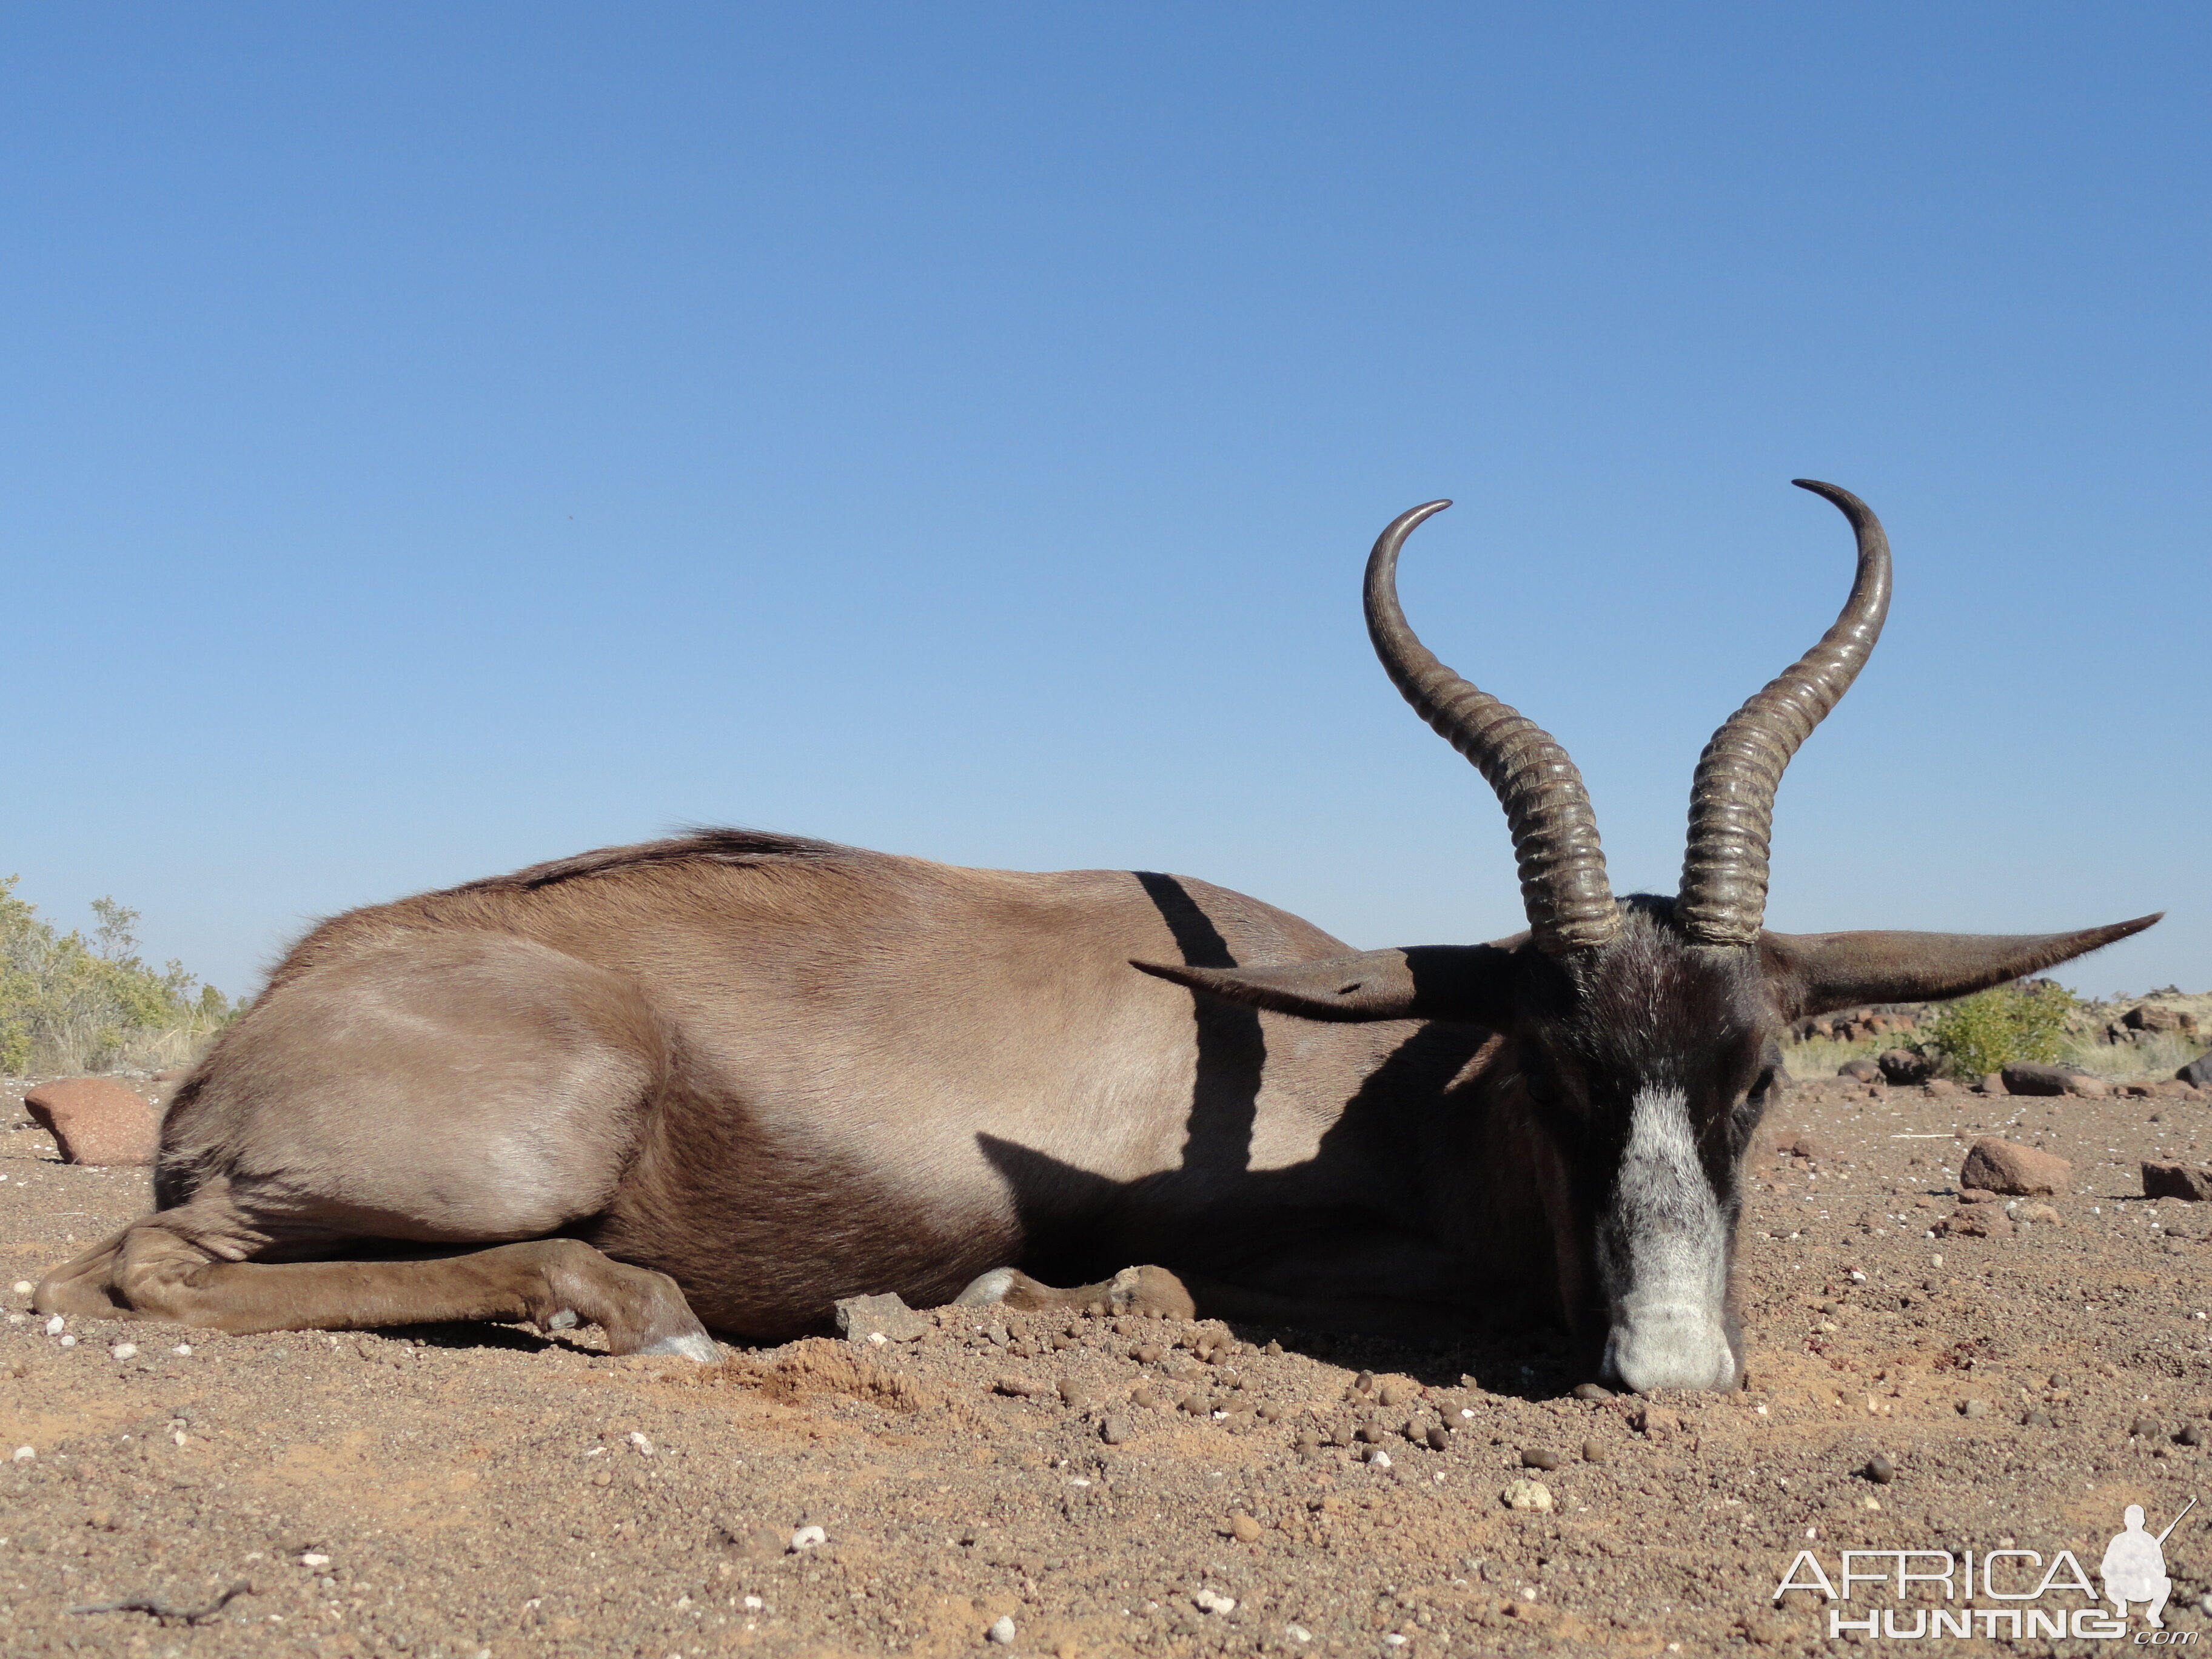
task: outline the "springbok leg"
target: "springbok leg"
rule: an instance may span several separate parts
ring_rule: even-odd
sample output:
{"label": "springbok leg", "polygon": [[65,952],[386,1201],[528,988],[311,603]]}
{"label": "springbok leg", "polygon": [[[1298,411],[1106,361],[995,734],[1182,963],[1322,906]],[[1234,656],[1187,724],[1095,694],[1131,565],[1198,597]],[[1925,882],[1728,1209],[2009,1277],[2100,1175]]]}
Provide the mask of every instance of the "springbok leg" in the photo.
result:
{"label": "springbok leg", "polygon": [[226,1261],[166,1226],[141,1223],[55,1271],[39,1288],[34,1304],[40,1310],[108,1317],[143,1317],[238,1334],[295,1329],[342,1329],[462,1320],[535,1321],[542,1328],[562,1328],[581,1322],[601,1325],[613,1353],[677,1354],[703,1362],[716,1358],[717,1349],[668,1275],[614,1261],[587,1244],[571,1239],[537,1239],[428,1261],[257,1262]]}

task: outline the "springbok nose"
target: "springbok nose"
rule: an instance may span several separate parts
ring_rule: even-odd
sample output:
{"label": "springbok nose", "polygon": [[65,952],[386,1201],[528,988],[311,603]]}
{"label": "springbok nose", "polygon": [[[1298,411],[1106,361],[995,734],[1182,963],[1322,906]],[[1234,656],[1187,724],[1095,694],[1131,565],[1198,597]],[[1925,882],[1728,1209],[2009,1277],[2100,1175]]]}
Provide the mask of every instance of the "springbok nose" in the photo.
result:
{"label": "springbok nose", "polygon": [[1717,1389],[1729,1387],[1736,1381],[1736,1362],[1725,1328],[1707,1308],[1679,1302],[1644,1307],[1614,1325],[1608,1334],[1604,1369],[1629,1389],[1640,1393],[1662,1389]]}

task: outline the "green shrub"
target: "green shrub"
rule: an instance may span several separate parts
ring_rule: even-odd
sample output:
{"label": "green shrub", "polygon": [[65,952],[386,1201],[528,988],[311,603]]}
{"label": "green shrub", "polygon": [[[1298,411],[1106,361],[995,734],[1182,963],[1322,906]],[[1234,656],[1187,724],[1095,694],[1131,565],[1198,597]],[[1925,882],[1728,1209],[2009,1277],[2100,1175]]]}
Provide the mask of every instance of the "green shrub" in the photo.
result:
{"label": "green shrub", "polygon": [[1939,1051],[1950,1071],[1963,1078],[1976,1078],[2016,1061],[2048,1062],[2058,1060],[2077,999],[2063,987],[2046,982],[2030,987],[2005,986],[1962,999],[1943,1006],[1930,1025],[1923,1026],[1924,1046]]}
{"label": "green shrub", "polygon": [[0,1073],[85,1072],[179,1064],[187,1060],[237,1012],[215,987],[203,985],[173,960],[158,972],[137,957],[136,912],[107,897],[93,902],[98,922],[92,942],[74,931],[64,935],[40,918],[34,906],[15,896],[16,876],[0,879]]}

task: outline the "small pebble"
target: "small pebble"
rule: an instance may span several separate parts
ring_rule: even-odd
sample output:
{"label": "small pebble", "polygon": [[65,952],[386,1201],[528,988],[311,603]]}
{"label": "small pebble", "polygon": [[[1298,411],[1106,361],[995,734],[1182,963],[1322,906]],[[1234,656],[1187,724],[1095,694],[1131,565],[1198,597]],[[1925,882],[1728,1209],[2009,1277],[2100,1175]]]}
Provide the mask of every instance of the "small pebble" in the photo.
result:
{"label": "small pebble", "polygon": [[1372,1391],[1375,1384],[1375,1376],[1371,1371],[1363,1370],[1356,1376],[1352,1387],[1362,1393]]}
{"label": "small pebble", "polygon": [[1001,1645],[1011,1645],[1015,1640],[1016,1626],[1010,1615],[1001,1615],[988,1627],[986,1633],[989,1640]]}
{"label": "small pebble", "polygon": [[299,1561],[301,1565],[313,1568],[327,1565],[331,1559],[328,1554],[318,1553],[308,1553],[301,1555]]}
{"label": "small pebble", "polygon": [[45,1334],[50,1336],[60,1334],[64,1328],[65,1321],[62,1316],[58,1315],[52,1317],[44,1327]]}
{"label": "small pebble", "polygon": [[111,1356],[117,1360],[127,1360],[136,1357],[138,1351],[135,1344],[126,1342],[115,1345],[111,1350]]}
{"label": "small pebble", "polygon": [[1229,1530],[1238,1541],[1248,1543],[1256,1542],[1263,1534],[1261,1525],[1251,1515],[1240,1511],[1231,1516]]}
{"label": "small pebble", "polygon": [[2047,1428],[2054,1426],[2055,1420],[2050,1413],[2040,1408],[2032,1408],[2024,1414],[2021,1420],[2023,1426],[2036,1428]]}
{"label": "small pebble", "polygon": [[1958,1410],[1961,1416],[1970,1419],[1978,1419],[1986,1415],[1988,1411],[1987,1401],[1978,1398],[1971,1398],[1959,1402]]}
{"label": "small pebble", "polygon": [[1601,1402],[1615,1398],[1614,1392],[1595,1382],[1585,1382],[1577,1386],[1573,1391],[1574,1397],[1583,1401]]}
{"label": "small pebble", "polygon": [[762,1611],[766,1606],[764,1599],[756,1594],[748,1594],[742,1598],[743,1606],[749,1611]]}
{"label": "small pebble", "polygon": [[1401,1384],[1394,1381],[1382,1382],[1376,1392],[1378,1403],[1387,1408],[1403,1404],[1407,1397],[1407,1390]]}
{"label": "small pebble", "polygon": [[30,1295],[35,1288],[33,1283],[27,1280],[18,1280],[14,1283],[12,1289],[14,1293],[19,1295]]}
{"label": "small pebble", "polygon": [[1101,1423],[1100,1433],[1102,1441],[1107,1445],[1120,1445],[1127,1443],[1130,1437],[1130,1429],[1127,1419],[1119,1416],[1109,1416]]}
{"label": "small pebble", "polygon": [[[1291,1641],[1302,1644],[1309,1643],[1313,1639],[1311,1632],[1299,1625],[1293,1623],[1285,1626],[1285,1633]],[[2207,1600],[2212,1600],[2212,1596],[2209,1596]]]}
{"label": "small pebble", "polygon": [[188,1344],[180,1344],[173,1348],[173,1353],[179,1357],[189,1357],[193,1352],[191,1346]]}
{"label": "small pebble", "polygon": [[1595,1440],[1585,1440],[1580,1449],[1580,1455],[1584,1462],[1601,1463],[1606,1462],[1606,1449],[1602,1443]]}
{"label": "small pebble", "polygon": [[1207,1589],[1201,1589],[1194,1595],[1192,1599],[1194,1605],[1203,1611],[1212,1613],[1224,1615],[1234,1611],[1237,1604],[1236,1599]]}
{"label": "small pebble", "polygon": [[1548,1488],[1536,1481],[1522,1479],[1510,1482],[1500,1495],[1507,1508],[1516,1510],[1548,1512],[1553,1509],[1553,1498]]}
{"label": "small pebble", "polygon": [[58,1346],[65,1348],[76,1346],[77,1340],[74,1334],[63,1334],[59,1340]]}
{"label": "small pebble", "polygon": [[1440,1452],[1446,1450],[1449,1443],[1449,1436],[1445,1427],[1440,1424],[1428,1428],[1425,1437],[1425,1442],[1431,1449]]}
{"label": "small pebble", "polygon": [[1558,1453],[1544,1449],[1527,1449],[1521,1453],[1522,1467],[1543,1471],[1554,1471],[1561,1467],[1562,1460]]}
{"label": "small pebble", "polygon": [[828,1542],[825,1530],[818,1525],[809,1525],[799,1528],[793,1534],[788,1545],[789,1553],[798,1553]]}
{"label": "small pebble", "polygon": [[1892,1483],[1895,1477],[1895,1465],[1886,1455],[1877,1453],[1865,1464],[1863,1473],[1868,1480],[1876,1484],[1884,1485]]}
{"label": "small pebble", "polygon": [[1371,1449],[1367,1456],[1367,1461],[1370,1467],[1377,1468],[1389,1468],[1394,1466],[1387,1452],[1378,1445]]}
{"label": "small pebble", "polygon": [[2180,1444],[2195,1447],[2206,1443],[2206,1432],[2203,1427],[2193,1422],[2184,1425],[2176,1437],[2176,1440]]}
{"label": "small pebble", "polygon": [[28,1445],[22,1445],[16,1448],[13,1454],[13,1461],[19,1462],[33,1461],[37,1456],[33,1448]]}
{"label": "small pebble", "polygon": [[627,1441],[641,1455],[650,1456],[654,1455],[655,1449],[652,1441],[641,1432],[632,1430],[626,1437]]}

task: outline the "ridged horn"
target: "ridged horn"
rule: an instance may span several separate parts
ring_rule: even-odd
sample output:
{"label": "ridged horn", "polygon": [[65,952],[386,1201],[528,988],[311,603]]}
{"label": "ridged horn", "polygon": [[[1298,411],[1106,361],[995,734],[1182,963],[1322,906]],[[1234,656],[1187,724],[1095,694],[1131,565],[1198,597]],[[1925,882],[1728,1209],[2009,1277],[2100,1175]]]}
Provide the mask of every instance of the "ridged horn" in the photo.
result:
{"label": "ridged horn", "polygon": [[1495,791],[1508,817],[1527,915],[1537,947],[1553,954],[1605,945],[1620,928],[1620,913],[1610,888],[1595,817],[1581,775],[1565,750],[1543,729],[1448,668],[1422,645],[1407,621],[1397,597],[1395,572],[1401,547],[1414,527],[1452,503],[1442,499],[1413,508],[1395,519],[1376,539],[1365,570],[1364,611],[1370,640],[1390,679],[1418,714],[1474,764]]}
{"label": "ridged horn", "polygon": [[1700,757],[1693,778],[1686,855],[1675,913],[1692,941],[1716,945],[1748,945],[1759,937],[1768,890],[1771,818],[1776,791],[1789,760],[1854,682],[1880,636],[1891,595],[1891,556],[1886,535],[1874,514],[1854,494],[1827,483],[1800,478],[1792,483],[1832,502],[1850,522],[1857,542],[1857,568],[1851,592],[1836,622],[1808,653],[1749,700],[1715,733]]}

